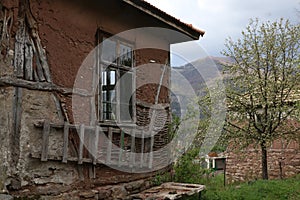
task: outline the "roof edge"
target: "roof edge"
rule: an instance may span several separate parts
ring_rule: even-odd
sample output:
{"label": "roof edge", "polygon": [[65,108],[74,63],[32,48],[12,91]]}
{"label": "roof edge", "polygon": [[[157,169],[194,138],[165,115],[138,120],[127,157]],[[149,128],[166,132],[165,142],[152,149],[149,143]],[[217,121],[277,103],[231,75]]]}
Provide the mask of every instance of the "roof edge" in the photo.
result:
{"label": "roof edge", "polygon": [[123,2],[125,2],[146,13],[165,23],[190,37],[195,40],[197,40],[205,34],[205,31],[197,29],[190,24],[185,23],[174,17],[161,10],[149,3],[143,0],[123,0]]}

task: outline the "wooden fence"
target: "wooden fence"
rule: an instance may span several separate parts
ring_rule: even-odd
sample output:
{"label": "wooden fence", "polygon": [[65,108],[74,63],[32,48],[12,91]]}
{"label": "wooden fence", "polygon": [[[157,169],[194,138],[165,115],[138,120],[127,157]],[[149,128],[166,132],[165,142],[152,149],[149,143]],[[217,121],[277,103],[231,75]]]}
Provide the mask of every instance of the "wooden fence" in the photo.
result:
{"label": "wooden fence", "polygon": [[[113,165],[120,167],[125,166],[133,168],[139,167],[141,168],[145,167],[152,168],[153,162],[153,156],[154,136],[149,131],[137,130],[134,125],[122,125],[121,127],[113,126],[85,126],[84,124],[76,125],[66,122],[63,124],[58,124],[50,123],[47,119],[46,121],[35,123],[36,127],[42,128],[42,148],[40,154],[32,157],[38,157],[44,162],[50,160],[59,160],[65,164],[69,161],[76,162],[80,165],[84,163]],[[63,146],[61,146],[62,150],[62,155],[50,155],[49,150],[49,137],[54,129],[62,130],[57,132],[57,134],[62,133]],[[69,146],[75,144],[70,144],[70,139],[69,134],[74,132],[78,134],[77,155],[75,156],[70,156],[70,150]],[[88,151],[89,155],[84,155],[84,150]],[[88,141],[84,140],[88,137]]]}

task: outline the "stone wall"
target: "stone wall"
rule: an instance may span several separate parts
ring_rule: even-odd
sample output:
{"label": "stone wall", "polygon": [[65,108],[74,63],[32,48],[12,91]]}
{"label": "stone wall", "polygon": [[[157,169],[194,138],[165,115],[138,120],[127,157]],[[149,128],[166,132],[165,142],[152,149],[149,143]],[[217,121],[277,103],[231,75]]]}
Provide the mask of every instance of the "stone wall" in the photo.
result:
{"label": "stone wall", "polygon": [[[299,144],[295,141],[290,141],[276,140],[268,150],[268,171],[270,179],[274,179],[285,178],[293,176],[300,173],[300,148]],[[250,147],[246,149],[239,151],[228,150],[227,154],[226,169],[226,174],[228,182],[241,181],[247,181],[259,179],[261,178],[261,151],[257,148]]]}

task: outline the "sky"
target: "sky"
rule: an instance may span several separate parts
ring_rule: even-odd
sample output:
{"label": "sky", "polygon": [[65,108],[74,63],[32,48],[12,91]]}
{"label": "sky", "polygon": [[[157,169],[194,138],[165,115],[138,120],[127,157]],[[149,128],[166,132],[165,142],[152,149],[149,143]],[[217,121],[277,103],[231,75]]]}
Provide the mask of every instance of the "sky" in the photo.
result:
{"label": "sky", "polygon": [[211,56],[223,56],[219,53],[224,49],[225,40],[230,36],[234,40],[238,39],[242,30],[248,25],[251,18],[258,18],[262,21],[274,21],[281,18],[289,19],[294,23],[300,23],[300,17],[296,10],[300,10],[300,0],[253,0],[249,1],[237,0],[145,0],[148,2],[162,10],[186,23],[191,24],[197,28],[205,31],[205,35],[198,42],[207,54]]}

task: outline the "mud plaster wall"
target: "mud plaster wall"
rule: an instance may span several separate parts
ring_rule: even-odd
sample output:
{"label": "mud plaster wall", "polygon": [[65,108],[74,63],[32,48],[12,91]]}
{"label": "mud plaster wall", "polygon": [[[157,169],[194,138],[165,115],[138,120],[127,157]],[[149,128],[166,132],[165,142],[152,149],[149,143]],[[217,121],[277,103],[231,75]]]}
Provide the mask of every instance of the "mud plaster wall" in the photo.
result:
{"label": "mud plaster wall", "polygon": [[[22,89],[22,97],[21,134],[18,140],[20,145],[12,148],[19,148],[18,153],[20,155],[15,156],[16,164],[12,163],[11,152],[12,144],[11,146],[12,138],[10,137],[13,118],[12,111],[15,89],[12,87],[1,88],[0,104],[1,124],[1,151],[1,171],[0,175],[1,189],[6,190],[8,185],[14,189],[20,189],[21,187],[29,193],[36,193],[47,194],[47,189],[50,184],[58,184],[69,185],[79,181],[86,176],[79,173],[78,166],[72,163],[64,164],[57,162],[52,162],[42,163],[38,160],[31,158],[30,154],[35,153],[40,153],[41,149],[41,130],[34,127],[34,122],[39,119],[49,119],[53,122],[61,122],[63,119],[59,117],[54,100],[54,95],[48,92],[35,91]],[[50,69],[53,82],[59,85],[67,87],[72,87],[77,70],[85,57],[94,47],[96,29],[100,26],[104,29],[112,33],[127,29],[124,23],[110,22],[103,19],[95,20],[94,16],[87,11],[64,1],[48,1],[31,1],[32,13],[38,22],[38,31],[47,54]],[[112,170],[108,170],[109,175],[98,184],[108,184],[110,179],[114,180],[114,183],[130,181],[145,177],[145,175],[135,175],[129,174],[125,176]],[[156,53],[150,51],[147,53],[139,54],[139,63],[146,63],[150,59],[158,60],[156,62],[165,64],[168,57],[168,53]],[[59,132],[51,131],[49,154],[55,155],[62,153],[56,150],[61,149],[62,141],[59,137],[63,133]],[[9,55],[9,50],[5,59],[1,60],[1,76],[9,75],[13,74],[13,56]],[[17,19],[18,3],[15,1],[8,1],[7,8],[13,9],[14,17],[14,25],[12,29],[15,30],[17,26]],[[154,72],[152,68],[148,68],[148,71],[140,75],[148,79],[150,74],[154,74],[155,78],[161,73],[161,68]],[[145,101],[153,102],[153,93],[156,93],[156,89],[152,88],[148,94],[150,98],[144,93],[142,97]],[[167,92],[164,88],[160,98],[160,103],[166,103],[168,100]],[[13,40],[15,32],[12,31],[10,43],[8,45],[13,50]],[[103,167],[98,167],[99,180],[101,180],[103,173]],[[32,185],[41,186],[38,192],[36,188],[31,188]],[[164,40],[163,44],[168,45]],[[106,17],[111,19],[111,15]],[[165,78],[164,82],[169,81]]]}
{"label": "mud plaster wall", "polygon": [[[276,140],[273,144],[268,150],[268,168],[269,178],[274,179],[290,177],[300,173],[300,148],[299,144],[295,141],[285,142],[287,141]],[[237,181],[246,181],[253,180],[261,178],[261,150],[253,148],[249,148],[240,152],[236,152],[232,151],[227,154],[226,167],[226,173],[228,181],[232,182]]]}
{"label": "mud plaster wall", "polygon": [[[83,6],[79,4],[56,0],[52,1],[42,0],[44,1],[31,1],[32,12],[38,22],[38,28],[42,42],[46,50],[52,78],[54,83],[67,87],[73,87],[76,76],[85,80],[89,84],[92,72],[91,71],[92,67],[87,68],[87,72],[77,75],[78,70],[87,56],[95,47],[96,40],[95,36],[97,28],[105,31],[114,34],[130,29],[139,27],[143,24],[149,23],[149,19],[144,19],[144,14],[136,13],[130,14],[134,11],[120,3],[117,3],[115,8],[106,8],[107,4],[97,5],[97,13],[87,5]],[[143,37],[125,36],[136,44],[136,48],[151,46],[155,43],[158,48],[164,50],[148,49],[137,50],[135,54],[136,66],[142,66],[149,63],[150,59],[157,61],[158,64],[165,64],[169,62],[169,44],[164,38],[158,39],[156,36],[151,35]],[[157,92],[157,84],[148,84],[138,88],[137,95],[137,99],[147,102],[153,103]],[[152,79],[158,84],[162,71],[160,67],[150,66],[142,69],[137,75],[137,84],[139,84],[139,80],[148,79]],[[160,103],[169,103],[169,97],[168,90],[163,87],[160,94]],[[64,103],[71,119],[72,118],[71,107],[71,98],[61,97],[62,102]],[[128,16],[124,17],[124,13],[128,13],[128,15],[132,15],[136,14],[140,16],[140,21],[136,16],[133,22]],[[164,85],[168,85],[168,80],[169,72],[167,72],[164,81]],[[82,104],[88,104],[89,100],[82,99]],[[82,113],[82,116],[89,116],[87,109],[87,113]],[[153,21],[152,26],[157,25]],[[81,105],[88,108],[90,107],[86,105]],[[121,8],[122,12],[119,12]]]}

